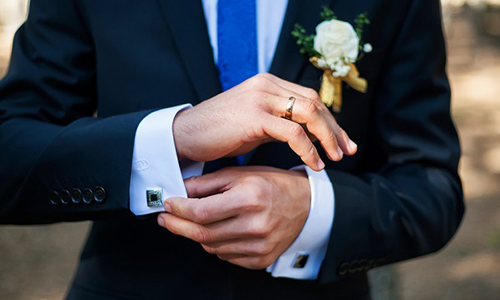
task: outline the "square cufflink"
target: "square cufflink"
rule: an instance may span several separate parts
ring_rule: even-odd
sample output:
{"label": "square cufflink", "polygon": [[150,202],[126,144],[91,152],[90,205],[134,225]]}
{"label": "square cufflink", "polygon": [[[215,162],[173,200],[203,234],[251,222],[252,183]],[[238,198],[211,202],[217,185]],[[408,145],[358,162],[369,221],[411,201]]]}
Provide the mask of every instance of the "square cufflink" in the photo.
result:
{"label": "square cufflink", "polygon": [[160,189],[156,189],[154,190],[147,190],[147,206],[150,207],[160,207],[163,205],[162,196],[162,190]]}
{"label": "square cufflink", "polygon": [[304,268],[306,264],[309,257],[309,255],[303,254],[297,254],[296,256],[292,267],[295,268],[300,268],[298,269]]}

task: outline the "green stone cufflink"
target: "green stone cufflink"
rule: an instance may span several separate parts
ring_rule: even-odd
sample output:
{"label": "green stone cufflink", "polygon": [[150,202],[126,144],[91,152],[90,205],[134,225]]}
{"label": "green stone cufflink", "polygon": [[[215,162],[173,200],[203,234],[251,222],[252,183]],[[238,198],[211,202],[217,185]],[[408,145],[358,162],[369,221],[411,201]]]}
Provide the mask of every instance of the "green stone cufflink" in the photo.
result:
{"label": "green stone cufflink", "polygon": [[161,189],[157,189],[155,190],[147,190],[147,206],[150,207],[160,207],[163,205],[162,196],[162,191]]}

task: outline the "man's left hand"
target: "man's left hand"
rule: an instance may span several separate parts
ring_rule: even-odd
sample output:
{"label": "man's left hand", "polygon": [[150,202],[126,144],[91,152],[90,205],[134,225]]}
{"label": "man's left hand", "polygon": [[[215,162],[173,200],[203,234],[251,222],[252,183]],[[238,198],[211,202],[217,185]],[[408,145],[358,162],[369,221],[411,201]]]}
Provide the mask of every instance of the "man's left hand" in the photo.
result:
{"label": "man's left hand", "polygon": [[184,180],[189,198],[170,198],[165,201],[165,209],[171,214],[163,213],[158,216],[158,223],[173,233],[186,237],[200,243],[207,252],[213,254],[226,261],[250,269],[262,269],[268,267],[288,248],[301,232],[309,213],[311,194],[307,174],[302,171],[290,171],[261,166],[257,167],[236,167],[228,168],[209,174]]}

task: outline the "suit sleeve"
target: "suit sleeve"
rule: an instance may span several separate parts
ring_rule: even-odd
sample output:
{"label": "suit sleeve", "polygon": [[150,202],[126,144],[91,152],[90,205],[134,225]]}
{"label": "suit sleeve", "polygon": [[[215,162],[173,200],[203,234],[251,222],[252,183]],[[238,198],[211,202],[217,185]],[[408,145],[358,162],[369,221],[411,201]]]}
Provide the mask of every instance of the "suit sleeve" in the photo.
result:
{"label": "suit sleeve", "polygon": [[92,41],[74,1],[62,0],[32,0],[28,20],[16,33],[9,72],[0,83],[0,223],[20,224],[43,223],[108,218],[119,218],[131,215],[128,209],[132,154],[136,129],[141,120],[150,112],[144,111],[105,118],[92,117],[97,108],[96,90],[95,61]]}
{"label": "suit sleeve", "polygon": [[323,263],[319,278],[321,284],[364,272],[374,267],[423,255],[439,250],[451,239],[460,224],[464,211],[461,183],[457,173],[460,150],[457,136],[450,114],[450,90],[445,71],[445,47],[441,24],[439,0],[412,0],[387,57],[384,71],[376,88],[370,136],[364,150],[374,170],[360,174],[353,174],[332,170],[327,170],[335,191],[335,216],[326,257]]}

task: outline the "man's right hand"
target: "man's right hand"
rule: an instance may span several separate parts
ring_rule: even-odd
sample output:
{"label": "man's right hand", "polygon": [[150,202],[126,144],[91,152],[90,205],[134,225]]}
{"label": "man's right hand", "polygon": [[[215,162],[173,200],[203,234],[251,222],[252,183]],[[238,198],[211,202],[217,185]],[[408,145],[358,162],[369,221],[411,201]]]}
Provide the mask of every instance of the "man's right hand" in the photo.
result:
{"label": "man's right hand", "polygon": [[[332,115],[322,102],[318,94],[313,90],[281,79],[270,74],[259,74],[231,89],[178,114],[174,120],[173,127],[174,138],[177,152],[180,159],[185,158],[196,161],[209,161],[230,155],[239,155],[250,151],[259,145],[273,140],[287,142],[293,151],[300,156],[304,163],[314,170],[319,171],[324,168],[324,164],[310,138],[318,139],[330,159],[337,161],[341,159],[344,154],[353,155],[357,149],[356,145],[336,122]],[[291,121],[283,118],[289,97],[296,97]]]}

